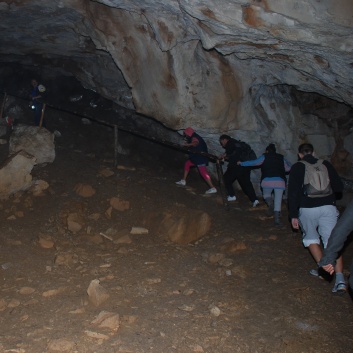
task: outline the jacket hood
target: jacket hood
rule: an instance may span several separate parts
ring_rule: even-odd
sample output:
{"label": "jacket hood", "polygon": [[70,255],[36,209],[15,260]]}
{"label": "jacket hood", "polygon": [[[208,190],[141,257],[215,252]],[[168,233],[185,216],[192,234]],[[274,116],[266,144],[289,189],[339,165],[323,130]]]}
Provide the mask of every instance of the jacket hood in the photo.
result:
{"label": "jacket hood", "polygon": [[190,127],[189,127],[184,130],[184,134],[190,137],[193,135],[194,131],[195,130]]}

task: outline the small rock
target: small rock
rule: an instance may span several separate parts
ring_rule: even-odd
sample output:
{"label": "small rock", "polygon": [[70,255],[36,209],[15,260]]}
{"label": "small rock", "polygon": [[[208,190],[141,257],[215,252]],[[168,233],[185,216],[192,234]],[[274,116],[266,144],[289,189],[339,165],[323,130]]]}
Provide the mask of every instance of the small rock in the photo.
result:
{"label": "small rock", "polygon": [[119,170],[123,170],[134,171],[137,169],[134,167],[129,167],[121,165],[118,165],[117,168]]}
{"label": "small rock", "polygon": [[194,310],[195,309],[195,305],[189,305],[183,304],[183,305],[178,307],[178,309],[183,311],[190,312]]}
{"label": "small rock", "polygon": [[84,331],[87,336],[93,338],[102,340],[106,340],[110,337],[104,334],[99,333],[87,330],[85,331]]}
{"label": "small rock", "polygon": [[0,312],[5,310],[7,308],[7,304],[5,300],[4,299],[0,299]]}
{"label": "small rock", "polygon": [[132,227],[131,232],[130,230],[130,234],[148,234],[149,230],[148,232],[148,229],[141,227]]}
{"label": "small rock", "polygon": [[16,211],[15,213],[15,217],[22,218],[24,217],[24,212],[22,211]]}
{"label": "small rock", "polygon": [[89,198],[87,197],[92,197],[96,192],[96,191],[92,186],[88,184],[79,183],[75,185],[74,190],[79,196]]}
{"label": "small rock", "polygon": [[77,255],[70,253],[61,253],[56,256],[54,261],[55,265],[62,265],[70,267],[72,265],[76,263],[77,263],[78,260]]}
{"label": "small rock", "polygon": [[41,247],[45,249],[50,249],[54,247],[54,241],[50,238],[52,237],[46,236],[39,236],[39,240],[38,243],[40,246]]}
{"label": "small rock", "polygon": [[111,219],[112,209],[113,209],[111,205],[105,212],[105,214],[106,218]]}
{"label": "small rock", "polygon": [[183,295],[188,296],[189,296],[196,292],[194,289],[187,289],[183,291]]}
{"label": "small rock", "polygon": [[19,293],[23,295],[27,295],[32,294],[35,290],[34,288],[28,287],[22,287],[19,291]]}
{"label": "small rock", "polygon": [[124,211],[129,209],[130,207],[130,202],[125,200],[122,200],[117,197],[114,197],[110,199],[110,205],[115,209],[119,211]]}
{"label": "small rock", "polygon": [[215,264],[222,260],[225,256],[225,255],[221,253],[216,253],[218,254],[213,254],[208,257],[207,261],[211,264]]}
{"label": "small rock", "polygon": [[116,331],[119,329],[120,323],[120,319],[119,314],[118,314],[111,312],[105,311],[103,311],[99,313],[99,314],[90,324],[97,325],[102,328],[107,328],[113,330],[111,331]]}
{"label": "small rock", "polygon": [[42,293],[42,296],[45,297],[51,297],[62,293],[67,289],[64,287],[59,287],[61,288],[49,290]]}
{"label": "small rock", "polygon": [[20,301],[16,299],[12,299],[7,306],[9,307],[7,308],[13,308],[18,307],[21,303]]}
{"label": "small rock", "polygon": [[87,292],[90,301],[93,305],[98,306],[100,305],[107,300],[110,296],[106,289],[100,285],[100,281],[97,279],[93,280],[92,280],[87,290]]}
{"label": "small rock", "polygon": [[84,224],[84,221],[82,217],[77,213],[70,213],[67,218],[67,224],[68,230],[74,233],[75,233],[79,232],[82,228]]}
{"label": "small rock", "polygon": [[210,312],[212,315],[217,317],[220,316],[221,312],[221,311],[218,307],[214,305],[210,305],[209,308]]}
{"label": "small rock", "polygon": [[128,235],[126,235],[121,237],[115,241],[113,242],[116,244],[128,244],[132,243],[132,240],[130,236]]}
{"label": "small rock", "polygon": [[228,253],[234,253],[240,251],[248,249],[243,241],[231,241],[222,247],[222,250],[227,252]]}
{"label": "small rock", "polygon": [[146,279],[146,283],[150,285],[153,284],[161,283],[161,278],[149,278],[151,279]]}
{"label": "small rock", "polygon": [[231,266],[233,264],[233,260],[229,258],[225,258],[221,260],[217,263],[222,266],[227,267]]}
{"label": "small rock", "polygon": [[49,185],[46,181],[42,180],[37,180],[33,182],[32,186],[30,191],[32,192],[33,196],[43,196],[44,194],[44,190],[45,190],[49,188]]}
{"label": "small rock", "polygon": [[100,214],[98,213],[95,213],[91,214],[87,217],[91,220],[92,220],[96,221],[99,220],[100,216]]}
{"label": "small rock", "polygon": [[48,350],[56,352],[67,352],[73,350],[75,346],[75,343],[71,341],[64,339],[57,339],[50,341],[47,347],[48,349]]}
{"label": "small rock", "polygon": [[112,170],[111,170],[107,168],[101,170],[100,169],[99,174],[105,177],[109,177],[115,174],[114,173]]}
{"label": "small rock", "polygon": [[68,312],[71,314],[81,314],[85,312],[85,309],[83,308],[80,308],[76,309]]}

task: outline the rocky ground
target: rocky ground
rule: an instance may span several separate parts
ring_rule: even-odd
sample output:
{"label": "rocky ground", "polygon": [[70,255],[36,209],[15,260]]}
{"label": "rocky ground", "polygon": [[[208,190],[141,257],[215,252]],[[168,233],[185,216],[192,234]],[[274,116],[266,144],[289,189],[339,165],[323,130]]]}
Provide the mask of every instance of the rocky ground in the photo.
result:
{"label": "rocky ground", "polygon": [[[180,178],[184,156],[179,152],[127,135],[121,134],[121,142],[129,142],[130,156],[119,156],[118,167],[114,167],[113,132],[109,127],[93,124],[85,125],[76,117],[49,110],[47,114],[47,126],[50,131],[60,131],[61,137],[56,138],[56,158],[54,163],[35,167],[32,174],[35,179],[45,180],[50,186],[41,193],[23,192],[0,202],[1,215],[0,234],[0,352],[36,353],[43,352],[114,353],[176,352],[241,353],[346,353],[352,351],[353,305],[349,295],[335,296],[331,293],[332,283],[312,277],[307,272],[315,264],[301,244],[300,234],[292,231],[284,213],[285,227],[275,228],[272,219],[266,217],[263,203],[255,209],[239,191],[237,200],[226,211],[219,195],[203,196],[206,186],[196,172],[191,174],[188,187],[178,187],[173,183]],[[165,217],[173,220],[186,219],[190,224],[190,214],[197,227],[191,228],[194,235],[203,224],[205,212],[208,216],[206,222],[210,222],[210,231],[198,241],[186,245],[171,241]],[[345,254],[346,276],[353,253],[353,244],[348,244]],[[6,145],[1,145],[2,156],[6,155]]]}

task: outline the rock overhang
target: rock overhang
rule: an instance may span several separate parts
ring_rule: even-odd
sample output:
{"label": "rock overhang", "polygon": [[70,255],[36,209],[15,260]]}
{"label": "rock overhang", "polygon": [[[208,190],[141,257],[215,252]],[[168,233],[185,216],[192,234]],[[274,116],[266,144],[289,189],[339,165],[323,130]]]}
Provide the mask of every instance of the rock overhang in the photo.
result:
{"label": "rock overhang", "polygon": [[[0,62],[16,62],[27,67],[36,66],[50,68],[58,75],[74,76],[83,86],[128,109],[155,119],[173,130],[192,125],[210,137],[219,133],[239,131],[239,135],[261,145],[274,132],[273,125],[281,125],[280,116],[273,114],[273,104],[277,105],[277,112],[285,109],[293,115],[294,102],[289,93],[277,100],[283,86],[310,94],[314,93],[347,107],[348,132],[352,115],[353,58],[352,54],[353,38],[353,5],[349,0],[328,4],[307,0],[300,3],[288,1],[194,1],[69,1],[49,2],[39,0],[35,1],[0,2],[1,16]],[[283,146],[283,150],[289,150],[301,139],[297,137]],[[281,143],[288,139],[275,136],[274,140]],[[290,121],[285,130],[290,133]]]}

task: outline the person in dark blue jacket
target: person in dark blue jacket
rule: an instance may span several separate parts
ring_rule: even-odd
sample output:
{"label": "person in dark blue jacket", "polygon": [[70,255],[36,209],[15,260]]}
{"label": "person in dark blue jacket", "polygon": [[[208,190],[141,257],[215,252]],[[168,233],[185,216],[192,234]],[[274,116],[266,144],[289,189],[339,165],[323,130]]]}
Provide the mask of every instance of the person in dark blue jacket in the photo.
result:
{"label": "person in dark blue jacket", "polygon": [[[38,82],[36,79],[32,79],[31,82],[32,89],[30,94],[31,102],[32,109],[34,110],[34,124],[39,127],[41,118],[43,106],[43,98],[45,90],[45,88],[42,84],[38,84]],[[43,120],[42,124],[43,128],[45,125],[44,121]]]}
{"label": "person in dark blue jacket", "polygon": [[184,144],[184,146],[189,148],[190,153],[189,158],[185,163],[184,168],[184,173],[183,178],[175,184],[185,186],[187,177],[189,173],[191,167],[197,167],[201,175],[206,182],[210,188],[206,192],[206,194],[210,194],[217,193],[217,190],[212,183],[211,178],[207,172],[208,158],[200,153],[201,152],[208,153],[208,149],[206,143],[203,138],[196,133],[191,127],[184,129],[184,137],[186,141]]}
{"label": "person in dark blue jacket", "polygon": [[[237,163],[240,165],[246,167],[261,166],[261,186],[263,193],[263,197],[268,207],[268,214],[269,216],[274,214],[274,221],[276,226],[282,225],[280,218],[281,212],[282,199],[286,186],[286,174],[291,170],[291,164],[285,159],[283,155],[276,153],[276,149],[275,145],[271,143],[266,147],[266,151],[263,155],[256,159]],[[274,198],[272,198],[272,193],[274,194]]]}

